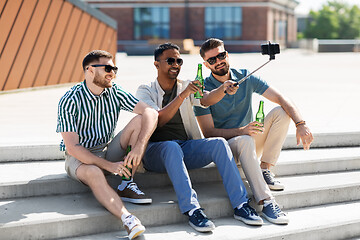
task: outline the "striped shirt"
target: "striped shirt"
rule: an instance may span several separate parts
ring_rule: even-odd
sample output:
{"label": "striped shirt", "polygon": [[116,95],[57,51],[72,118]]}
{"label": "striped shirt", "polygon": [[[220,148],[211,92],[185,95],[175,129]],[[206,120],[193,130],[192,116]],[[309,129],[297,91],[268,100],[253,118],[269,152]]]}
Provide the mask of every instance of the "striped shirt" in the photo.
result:
{"label": "striped shirt", "polygon": [[[70,89],[59,101],[58,110],[57,127],[56,132],[76,132],[79,136],[79,143],[86,148],[90,148],[102,144],[107,143],[112,139],[113,135],[119,115],[121,109],[132,112],[135,106],[139,101],[136,97],[125,91],[119,86],[115,84],[110,88],[105,88],[103,92],[98,96],[91,93],[87,86],[85,80]],[[63,140],[60,145],[60,150],[65,151],[65,146]]]}

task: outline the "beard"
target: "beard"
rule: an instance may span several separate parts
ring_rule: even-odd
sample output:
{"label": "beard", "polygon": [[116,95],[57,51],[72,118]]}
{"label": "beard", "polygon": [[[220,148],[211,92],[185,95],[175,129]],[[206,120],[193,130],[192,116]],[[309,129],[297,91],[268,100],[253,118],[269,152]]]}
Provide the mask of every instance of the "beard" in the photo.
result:
{"label": "beard", "polygon": [[[222,63],[216,66],[212,71],[212,73],[219,76],[223,76],[227,74],[229,71],[229,64],[227,62],[223,62],[225,63]],[[221,66],[223,66],[224,64],[224,68],[217,70],[216,67]]]}
{"label": "beard", "polygon": [[95,76],[93,80],[93,83],[97,86],[101,87],[102,88],[111,88],[112,86],[112,82],[107,80],[103,77],[101,77],[96,71]]}

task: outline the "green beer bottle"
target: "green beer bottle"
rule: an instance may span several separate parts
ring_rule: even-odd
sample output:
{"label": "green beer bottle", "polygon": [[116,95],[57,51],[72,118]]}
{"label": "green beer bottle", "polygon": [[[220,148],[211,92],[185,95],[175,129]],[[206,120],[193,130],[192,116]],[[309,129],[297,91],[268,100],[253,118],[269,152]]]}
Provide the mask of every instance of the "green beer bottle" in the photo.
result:
{"label": "green beer bottle", "polygon": [[[131,150],[131,145],[128,145],[126,151],[126,155],[124,156],[128,155],[128,154]],[[128,178],[126,178],[123,174],[122,179],[122,180],[126,180],[127,181],[131,180],[131,176]],[[126,166],[126,167],[130,172],[131,174],[132,170],[130,167]]]}
{"label": "green beer bottle", "polygon": [[[202,65],[200,62],[198,65],[197,75],[195,79],[196,80],[197,80],[201,83],[202,87],[201,88],[201,92],[203,92],[203,88],[204,80],[202,74]],[[200,91],[198,91],[194,93],[194,97],[198,99],[202,98],[203,97],[200,93]]]}
{"label": "green beer bottle", "polygon": [[256,115],[256,121],[263,124],[264,122],[264,117],[265,117],[263,109],[264,103],[262,100],[260,102],[258,111]]}

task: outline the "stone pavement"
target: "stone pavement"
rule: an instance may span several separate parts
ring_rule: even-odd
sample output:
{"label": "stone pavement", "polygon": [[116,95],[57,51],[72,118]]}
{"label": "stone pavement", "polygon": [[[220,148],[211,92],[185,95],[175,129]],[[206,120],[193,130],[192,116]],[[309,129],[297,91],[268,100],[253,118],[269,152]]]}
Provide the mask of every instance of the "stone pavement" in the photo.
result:
{"label": "stone pavement", "polygon": [[[360,66],[360,53],[312,53],[301,50],[289,49],[276,56],[276,60],[271,62],[256,73],[271,85],[279,90],[296,104],[311,129],[315,133],[360,132],[360,126],[357,121],[360,116],[360,110],[358,106],[360,87]],[[59,144],[61,137],[55,132],[56,126],[57,104],[61,97],[74,83],[57,86],[2,92],[0,94],[0,146],[10,146],[48,144]],[[134,94],[139,84],[155,80],[156,74],[152,56],[127,56],[119,52],[116,57],[116,65],[120,68],[116,82]],[[246,68],[252,71],[267,61],[269,57],[256,53],[247,53],[245,54],[230,54],[230,64],[236,68]],[[203,60],[197,55],[182,55],[184,62],[179,78],[184,79],[194,79],[198,63]],[[121,129],[133,115],[122,110],[119,120],[117,131]],[[259,97],[255,93],[253,103],[254,112],[258,107]],[[275,105],[265,100],[265,114]],[[289,129],[289,134],[295,134],[295,129],[292,123]],[[209,71],[203,67],[203,77],[209,76]],[[81,68],[81,62],[77,66]]]}

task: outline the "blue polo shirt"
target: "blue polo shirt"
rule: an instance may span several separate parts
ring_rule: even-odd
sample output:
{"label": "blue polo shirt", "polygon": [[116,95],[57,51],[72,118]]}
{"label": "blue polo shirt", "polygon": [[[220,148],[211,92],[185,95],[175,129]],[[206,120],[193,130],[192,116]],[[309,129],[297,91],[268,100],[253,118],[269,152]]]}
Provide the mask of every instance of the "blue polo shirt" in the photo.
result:
{"label": "blue polo shirt", "polygon": [[[268,89],[269,85],[263,80],[258,77],[252,75],[242,83],[240,85],[235,95],[225,95],[225,97],[217,103],[208,108],[194,107],[194,111],[196,116],[211,114],[213,119],[215,128],[221,128],[225,129],[242,127],[253,121],[252,106],[252,95],[254,92],[261,95]],[[223,84],[215,79],[212,74],[204,80],[204,84],[205,90],[210,91],[217,88]],[[231,80],[238,81],[251,72],[245,69],[238,70],[234,69],[230,69]]]}

